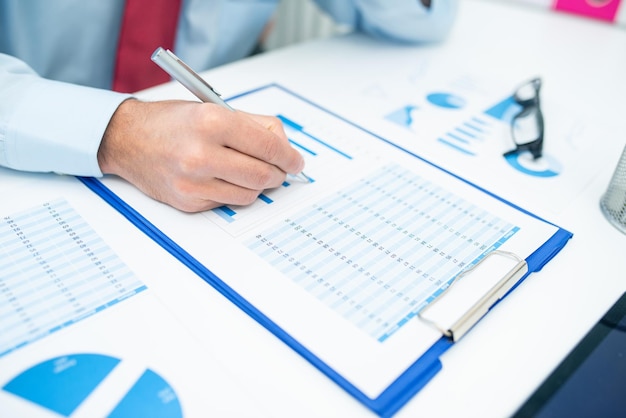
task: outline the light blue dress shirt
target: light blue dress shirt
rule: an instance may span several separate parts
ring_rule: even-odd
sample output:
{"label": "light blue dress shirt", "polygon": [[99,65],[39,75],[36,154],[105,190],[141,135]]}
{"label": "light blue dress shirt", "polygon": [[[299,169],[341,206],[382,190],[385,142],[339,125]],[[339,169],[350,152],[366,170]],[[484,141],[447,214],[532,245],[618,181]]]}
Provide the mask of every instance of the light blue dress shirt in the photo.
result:
{"label": "light blue dress shirt", "polygon": [[[124,0],[0,0],[0,165],[19,170],[62,173],[86,176],[102,176],[97,160],[97,150],[110,118],[121,102],[131,96],[110,91]],[[262,31],[278,4],[278,0],[184,0],[173,51],[193,68],[201,71],[245,57],[254,47]],[[338,22],[381,38],[404,42],[428,42],[440,40],[449,30],[456,12],[457,0],[433,0],[429,10],[418,0],[315,0],[317,4]]]}

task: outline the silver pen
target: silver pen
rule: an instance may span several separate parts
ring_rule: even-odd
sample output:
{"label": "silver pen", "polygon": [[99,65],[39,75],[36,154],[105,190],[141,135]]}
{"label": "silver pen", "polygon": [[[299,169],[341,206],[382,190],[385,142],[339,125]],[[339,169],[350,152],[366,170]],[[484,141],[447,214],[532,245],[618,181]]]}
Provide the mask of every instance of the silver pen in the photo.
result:
{"label": "silver pen", "polygon": [[[213,103],[234,111],[234,109],[230,106],[221,98],[220,94],[213,89],[211,85],[202,78],[186,64],[173,53],[169,50],[158,47],[152,55],[150,59],[154,62],[172,77],[179,82],[203,102]],[[312,179],[302,172],[292,176],[307,183],[312,182]]]}

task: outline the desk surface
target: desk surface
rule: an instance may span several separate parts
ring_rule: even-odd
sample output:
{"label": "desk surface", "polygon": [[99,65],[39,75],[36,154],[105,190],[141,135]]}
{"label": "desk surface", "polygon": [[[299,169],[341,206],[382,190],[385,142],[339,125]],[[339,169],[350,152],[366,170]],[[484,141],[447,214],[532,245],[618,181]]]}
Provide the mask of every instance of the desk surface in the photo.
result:
{"label": "desk surface", "polygon": [[[526,281],[465,337],[463,341],[443,356],[443,370],[399,412],[398,416],[508,416],[516,409],[626,289],[626,259],[623,255],[626,238],[605,220],[599,209],[599,201],[606,188],[626,141],[623,99],[626,95],[626,30],[588,19],[515,4],[476,0],[461,2],[458,20],[449,39],[443,45],[412,47],[391,45],[356,36],[320,41],[279,50],[209,72],[206,77],[227,96],[270,81],[277,81],[341,114],[357,115],[359,104],[354,101],[357,86],[364,86],[365,80],[383,80],[385,74],[398,74],[400,68],[417,68],[422,61],[444,61],[462,71],[486,71],[506,79],[522,80],[530,74],[540,74],[544,80],[543,96],[574,107],[586,120],[590,140],[607,145],[597,149],[600,166],[576,192],[567,205],[556,209],[539,204],[527,208],[572,231],[575,236],[562,252],[540,272]],[[256,392],[260,401],[276,416],[367,416],[368,412],[313,368],[254,324],[233,314],[230,330],[240,327],[238,341],[226,343],[216,349],[233,372]],[[245,351],[232,346],[237,342],[245,346]],[[183,98],[186,93],[174,88]]]}
{"label": "desk surface", "polygon": [[[595,164],[586,181],[576,184],[566,202],[557,206],[535,200],[525,206],[525,196],[533,190],[521,190],[512,200],[574,233],[574,238],[550,264],[524,282],[442,358],[443,370],[399,412],[397,416],[463,416],[498,417],[510,415],[518,407],[626,289],[626,258],[622,256],[626,238],[605,220],[598,206],[626,142],[626,123],[621,102],[626,95],[626,31],[607,24],[532,7],[481,0],[461,2],[458,20],[449,39],[444,44],[415,47],[392,45],[356,35],[313,42],[271,52],[207,72],[206,77],[225,97],[275,81],[342,115],[358,119],[361,110],[366,111],[368,103],[359,93],[375,79],[384,87],[396,75],[419,67],[425,62],[446,67],[447,71],[484,73],[507,80],[522,80],[531,74],[540,74],[546,83],[541,97],[574,109],[585,119],[585,141],[597,141]],[[260,407],[274,417],[308,416],[371,416],[370,412],[294,352],[226,300],[212,298],[207,309],[220,321],[207,320],[213,354],[253,396]],[[143,98],[191,98],[189,93],[175,83],[142,92]],[[463,166],[453,169],[463,176]],[[488,179],[480,185],[490,189]],[[367,127],[367,120],[356,121]]]}

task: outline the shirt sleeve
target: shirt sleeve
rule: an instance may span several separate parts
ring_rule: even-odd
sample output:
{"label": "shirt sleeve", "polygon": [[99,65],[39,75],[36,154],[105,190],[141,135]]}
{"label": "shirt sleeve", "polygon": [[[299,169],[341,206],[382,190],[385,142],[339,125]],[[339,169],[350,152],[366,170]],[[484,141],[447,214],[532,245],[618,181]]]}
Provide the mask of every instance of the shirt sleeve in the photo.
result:
{"label": "shirt sleeve", "polygon": [[53,172],[84,176],[103,176],[97,161],[97,152],[104,132],[113,114],[121,102],[130,97],[129,95],[41,78],[24,62],[5,54],[0,54],[0,165],[17,170],[41,172]]}
{"label": "shirt sleeve", "polygon": [[432,0],[430,7],[424,6],[420,0],[344,0],[340,1],[328,0],[315,0],[315,2],[335,20],[339,23],[344,24],[378,38],[402,42],[413,43],[433,42],[443,40],[450,30],[456,15],[458,5],[457,0]]}

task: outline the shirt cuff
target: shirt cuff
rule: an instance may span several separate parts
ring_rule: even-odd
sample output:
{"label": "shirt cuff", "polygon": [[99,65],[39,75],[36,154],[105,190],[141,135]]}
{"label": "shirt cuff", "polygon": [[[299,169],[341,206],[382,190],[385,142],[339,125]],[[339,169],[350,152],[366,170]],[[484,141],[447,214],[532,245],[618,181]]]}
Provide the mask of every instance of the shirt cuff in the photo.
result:
{"label": "shirt cuff", "polygon": [[4,166],[24,171],[51,172],[83,176],[103,176],[97,161],[97,153],[104,133],[113,114],[121,102],[131,97],[130,95],[43,79],[36,79],[23,93],[16,105],[8,122],[3,140]]}

